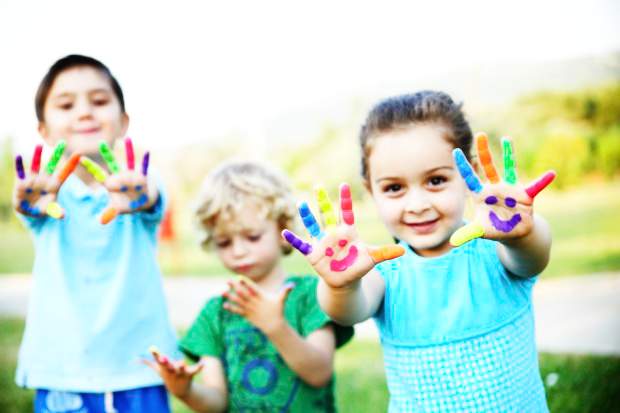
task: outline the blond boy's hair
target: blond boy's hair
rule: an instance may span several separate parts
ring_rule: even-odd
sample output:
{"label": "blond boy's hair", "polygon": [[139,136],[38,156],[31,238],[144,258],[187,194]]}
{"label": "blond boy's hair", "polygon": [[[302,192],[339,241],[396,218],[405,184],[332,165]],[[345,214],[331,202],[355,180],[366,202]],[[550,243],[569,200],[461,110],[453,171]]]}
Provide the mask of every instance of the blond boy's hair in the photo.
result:
{"label": "blond boy's hair", "polygon": [[[195,214],[202,232],[201,245],[206,249],[212,244],[215,227],[223,223],[232,223],[239,212],[251,205],[257,208],[262,219],[274,220],[279,225],[280,229],[293,228],[297,212],[294,198],[290,187],[284,175],[271,167],[255,161],[231,161],[222,164],[206,177],[198,201]],[[283,251],[286,255],[291,252],[291,246],[283,242]]]}

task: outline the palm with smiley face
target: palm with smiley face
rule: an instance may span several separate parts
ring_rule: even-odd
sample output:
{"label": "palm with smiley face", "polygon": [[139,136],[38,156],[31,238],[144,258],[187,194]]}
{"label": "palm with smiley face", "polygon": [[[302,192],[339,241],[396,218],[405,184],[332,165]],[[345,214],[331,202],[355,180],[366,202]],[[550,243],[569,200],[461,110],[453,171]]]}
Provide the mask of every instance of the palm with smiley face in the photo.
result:
{"label": "palm with smiley face", "polygon": [[328,285],[335,288],[344,287],[361,278],[371,270],[378,263],[401,256],[405,251],[401,246],[393,245],[388,245],[380,247],[372,247],[368,246],[360,240],[354,225],[354,217],[350,187],[346,184],[342,184],[340,188],[340,219],[337,218],[326,191],[320,187],[317,191],[317,202],[326,229],[322,230],[307,203],[303,202],[299,206],[299,212],[304,225],[311,237],[311,242],[306,242],[287,229],[282,232],[283,237],[295,248],[303,254],[315,270],[325,281]]}
{"label": "palm with smiley face", "polygon": [[532,183],[526,186],[517,181],[513,150],[510,140],[505,137],[502,141],[504,168],[504,181],[500,179],[494,165],[489,148],[487,135],[480,133],[476,137],[476,145],[479,159],[489,183],[484,186],[460,149],[455,149],[453,153],[456,165],[460,173],[472,194],[475,206],[474,220],[455,232],[450,239],[451,244],[459,246],[473,239],[480,237],[497,240],[503,240],[514,239],[526,236],[533,230],[533,202],[536,195],[548,186],[555,177],[555,172],[551,171],[546,172]]}

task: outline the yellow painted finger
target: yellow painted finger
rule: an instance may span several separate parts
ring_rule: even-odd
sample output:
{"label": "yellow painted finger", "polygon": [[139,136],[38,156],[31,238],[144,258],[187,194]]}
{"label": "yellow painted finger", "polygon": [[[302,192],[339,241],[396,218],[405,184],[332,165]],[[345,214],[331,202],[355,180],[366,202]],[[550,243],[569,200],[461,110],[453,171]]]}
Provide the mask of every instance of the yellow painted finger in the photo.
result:
{"label": "yellow painted finger", "polygon": [[107,175],[102,167],[101,167],[95,162],[88,157],[82,156],[80,162],[87,171],[94,177],[97,182],[103,183],[105,180]]}
{"label": "yellow painted finger", "polygon": [[64,211],[62,207],[56,202],[51,202],[47,205],[46,210],[46,214],[51,217],[56,219],[60,219],[64,217]]}
{"label": "yellow painted finger", "polygon": [[481,133],[476,134],[476,141],[478,156],[487,178],[491,183],[496,183],[500,182],[499,176],[493,162],[491,153],[489,149],[488,138],[485,133],[479,132]]}
{"label": "yellow painted finger", "polygon": [[452,235],[450,239],[450,243],[454,246],[459,246],[463,244],[476,238],[481,238],[484,234],[484,228],[479,224],[474,222],[466,225],[460,228]]}
{"label": "yellow painted finger", "polygon": [[324,188],[320,187],[316,189],[316,196],[318,205],[326,227],[329,228],[337,225],[337,217],[334,211],[331,201],[327,192]]}

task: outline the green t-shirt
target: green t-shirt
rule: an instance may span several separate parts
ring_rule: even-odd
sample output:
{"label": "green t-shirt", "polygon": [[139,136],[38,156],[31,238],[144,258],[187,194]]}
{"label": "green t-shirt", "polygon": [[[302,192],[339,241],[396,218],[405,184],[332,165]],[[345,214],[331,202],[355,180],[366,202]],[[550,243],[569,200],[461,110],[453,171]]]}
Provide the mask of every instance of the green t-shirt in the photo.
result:
{"label": "green t-shirt", "polygon": [[[223,309],[223,297],[215,297],[208,301],[180,344],[181,350],[191,358],[197,359],[203,356],[213,356],[221,359],[226,373],[229,395],[229,412],[336,412],[334,396],[334,378],[325,386],[320,388],[311,387],[300,379],[287,365],[274,346],[261,331],[242,317]],[[291,327],[304,337],[331,322],[328,316],[320,309],[316,296],[317,277],[312,276],[290,277],[286,280],[296,283],[285,302],[284,315]],[[333,324],[336,335],[337,348],[350,340],[353,335],[353,328],[340,326]]]}

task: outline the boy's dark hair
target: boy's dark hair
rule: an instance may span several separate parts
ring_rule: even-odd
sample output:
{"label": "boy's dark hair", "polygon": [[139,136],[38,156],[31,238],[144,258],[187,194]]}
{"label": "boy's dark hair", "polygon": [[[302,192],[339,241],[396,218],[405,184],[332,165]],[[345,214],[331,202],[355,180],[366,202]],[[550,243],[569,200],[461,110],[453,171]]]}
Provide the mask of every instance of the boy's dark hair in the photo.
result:
{"label": "boy's dark hair", "polygon": [[119,83],[106,66],[98,60],[88,56],[73,54],[64,57],[55,62],[50,68],[40,83],[35,96],[35,109],[37,118],[39,122],[44,122],[44,106],[51,88],[58,75],[64,71],[71,68],[83,66],[91,67],[98,70],[106,76],[110,82],[111,87],[118,99],[122,113],[125,113],[125,105],[123,93]]}
{"label": "boy's dark hair", "polygon": [[361,173],[366,183],[369,179],[368,158],[370,154],[372,138],[379,134],[389,132],[395,129],[406,127],[416,123],[439,123],[448,128],[451,136],[445,137],[454,143],[455,148],[460,148],[469,159],[472,142],[472,133],[469,125],[461,109],[463,105],[455,103],[449,95],[443,92],[427,90],[388,98],[378,103],[369,113],[364,124],[361,129],[359,137],[362,152],[361,167]]}

